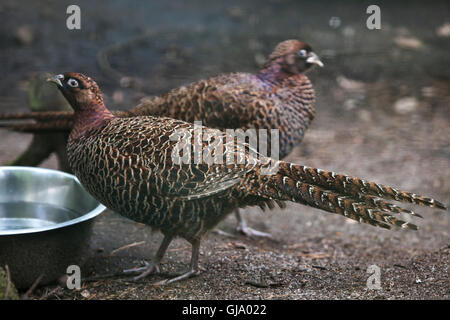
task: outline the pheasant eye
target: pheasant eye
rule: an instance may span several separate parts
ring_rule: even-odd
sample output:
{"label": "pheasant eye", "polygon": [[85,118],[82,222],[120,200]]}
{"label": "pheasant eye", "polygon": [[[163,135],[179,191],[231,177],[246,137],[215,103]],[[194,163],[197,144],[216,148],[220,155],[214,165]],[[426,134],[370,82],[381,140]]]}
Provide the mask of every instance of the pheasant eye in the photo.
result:
{"label": "pheasant eye", "polygon": [[307,53],[308,52],[304,49],[300,49],[302,50],[298,51],[298,55],[301,57],[306,57]]}
{"label": "pheasant eye", "polygon": [[78,81],[72,78],[67,81],[67,83],[72,87],[77,87],[79,86]]}

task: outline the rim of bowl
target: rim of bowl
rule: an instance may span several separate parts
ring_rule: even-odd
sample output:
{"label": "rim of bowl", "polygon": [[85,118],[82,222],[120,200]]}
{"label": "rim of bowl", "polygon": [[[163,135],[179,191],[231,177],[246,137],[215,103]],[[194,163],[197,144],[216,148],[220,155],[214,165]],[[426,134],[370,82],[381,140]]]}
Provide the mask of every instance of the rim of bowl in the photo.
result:
{"label": "rim of bowl", "polygon": [[[103,212],[107,208],[95,199],[98,203],[97,207],[87,213],[80,216],[74,219],[44,227],[19,229],[7,230],[0,231],[0,236],[7,235],[13,235],[34,233],[48,231],[61,228],[79,223],[93,218]],[[41,173],[47,172],[56,173],[60,175],[65,176],[72,179],[81,186],[82,186],[77,177],[71,174],[62,171],[51,169],[35,167],[23,166],[0,166],[0,171],[5,170],[26,171],[43,172]]]}

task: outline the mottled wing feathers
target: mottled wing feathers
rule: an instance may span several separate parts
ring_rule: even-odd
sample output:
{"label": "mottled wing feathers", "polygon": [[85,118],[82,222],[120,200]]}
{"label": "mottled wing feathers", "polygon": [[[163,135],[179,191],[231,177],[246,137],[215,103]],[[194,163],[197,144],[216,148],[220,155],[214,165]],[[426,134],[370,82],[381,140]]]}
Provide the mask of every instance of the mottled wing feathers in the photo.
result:
{"label": "mottled wing feathers", "polygon": [[[145,99],[135,108],[131,111],[135,115],[147,115],[168,117],[177,119],[181,119],[188,122],[200,121],[209,127],[221,129],[241,127],[250,121],[250,113],[248,109],[250,107],[251,97],[245,87],[249,85],[247,80],[242,80],[242,83],[236,84],[238,80],[234,79],[235,82],[226,83],[224,76],[219,76],[193,83],[186,87],[182,87],[175,89],[164,95],[157,97],[150,97]],[[243,76],[251,76],[244,73]],[[238,74],[232,74],[237,77]]]}
{"label": "mottled wing feathers", "polygon": [[[99,168],[108,171],[107,175],[123,176],[124,180],[117,183],[141,184],[141,190],[163,197],[175,197],[179,199],[192,199],[204,197],[220,193],[239,183],[242,176],[251,169],[253,165],[227,165],[224,155],[222,164],[206,163],[202,160],[210,155],[215,156],[214,151],[221,147],[219,139],[208,139],[208,131],[212,135],[216,130],[204,130],[203,135],[197,134],[193,131],[202,129],[187,123],[167,118],[141,117],[124,119],[116,118],[103,128],[99,133],[87,138],[91,140],[84,144],[89,145],[90,153],[94,155],[100,152],[102,160],[97,164]],[[195,143],[201,144],[201,158],[196,165],[194,161],[195,151],[193,147]],[[185,163],[183,149],[191,153],[191,163]],[[227,138],[221,133],[224,143]],[[210,141],[201,141],[202,138]],[[224,148],[229,148],[225,143]]]}

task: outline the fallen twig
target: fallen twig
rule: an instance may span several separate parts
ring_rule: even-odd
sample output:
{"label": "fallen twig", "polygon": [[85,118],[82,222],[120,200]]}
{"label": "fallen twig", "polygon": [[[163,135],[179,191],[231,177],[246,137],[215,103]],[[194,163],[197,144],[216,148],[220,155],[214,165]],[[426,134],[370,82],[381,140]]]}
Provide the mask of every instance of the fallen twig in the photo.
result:
{"label": "fallen twig", "polygon": [[48,299],[48,298],[56,293],[56,292],[62,290],[60,289],[64,289],[60,286],[57,286],[57,287],[43,295],[38,299],[40,300],[44,300]]}
{"label": "fallen twig", "polygon": [[298,253],[297,256],[303,257],[309,259],[321,259],[329,257],[329,254],[322,252],[314,252],[312,253]]}
{"label": "fallen twig", "polygon": [[7,280],[7,282],[4,294],[4,300],[7,300],[8,298],[9,293],[10,289],[11,282],[10,278],[10,274],[8,265],[5,265],[5,269]]}
{"label": "fallen twig", "polygon": [[145,243],[145,241],[139,241],[141,242],[136,242],[123,246],[112,251],[111,252],[109,256],[112,256],[118,252],[129,248],[141,245]]}
{"label": "fallen twig", "polygon": [[279,287],[283,285],[283,283],[281,282],[265,283],[267,282],[258,282],[250,280],[248,280],[244,282],[246,283],[244,284],[249,285],[259,288],[270,288]]}
{"label": "fallen twig", "polygon": [[253,280],[249,280],[245,281],[246,286],[247,285],[249,285],[259,288],[268,288],[269,286],[269,284],[260,282],[252,281]]}
{"label": "fallen twig", "polygon": [[40,275],[22,297],[22,299],[28,299],[31,294],[38,285],[44,276],[44,273],[41,273]]}
{"label": "fallen twig", "polygon": [[327,270],[327,268],[319,265],[311,265],[312,268],[314,268],[322,270]]}

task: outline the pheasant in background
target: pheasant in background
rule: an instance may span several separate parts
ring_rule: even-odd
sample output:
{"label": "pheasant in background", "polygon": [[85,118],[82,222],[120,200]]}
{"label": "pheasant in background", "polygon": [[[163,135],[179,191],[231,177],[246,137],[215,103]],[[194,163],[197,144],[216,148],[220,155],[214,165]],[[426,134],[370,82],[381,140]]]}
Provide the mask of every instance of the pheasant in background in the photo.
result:
{"label": "pheasant in background", "polygon": [[[51,78],[75,110],[74,126],[70,134],[67,147],[68,159],[74,173],[87,190],[103,204],[128,218],[148,225],[164,233],[164,238],[152,263],[136,270],[143,272],[134,279],[140,279],[157,270],[167,248],[174,237],[182,237],[192,244],[192,252],[189,270],[180,276],[158,283],[166,284],[200,274],[198,260],[201,237],[237,208],[248,206],[272,207],[285,201],[292,201],[330,212],[340,214],[357,221],[388,229],[392,226],[417,229],[415,225],[396,218],[394,214],[403,212],[415,215],[415,213],[383,200],[390,199],[444,209],[444,205],[436,200],[405,192],[386,186],[336,173],[276,160],[253,153],[247,143],[238,144],[224,132],[202,127],[203,137],[197,135],[195,125],[179,120],[147,116],[128,118],[117,118],[104,105],[99,87],[91,78],[75,73],[67,73]],[[203,146],[203,157],[213,157],[216,161],[182,161],[177,157],[183,149],[183,156],[191,154],[192,146]],[[268,175],[268,167],[277,168]]]}
{"label": "pheasant in background", "polygon": [[[174,118],[189,122],[200,121],[205,126],[222,130],[229,129],[277,129],[279,133],[279,153],[271,156],[285,158],[302,139],[305,131],[314,117],[315,111],[315,94],[311,83],[304,73],[314,65],[324,66],[308,44],[297,40],[287,40],[278,44],[262,68],[256,74],[242,73],[231,73],[217,76],[175,89],[164,95],[145,99],[140,105],[129,111],[112,112],[120,117],[148,116],[148,115]],[[73,113],[51,113],[35,113],[13,114],[0,116],[0,120],[13,119],[35,119],[38,123],[26,124],[5,124],[11,129],[30,132],[55,131],[69,131],[73,125]],[[248,236],[271,236],[269,234],[249,228],[236,209],[239,231]],[[273,150],[269,134],[266,142],[262,141],[268,150]]]}

